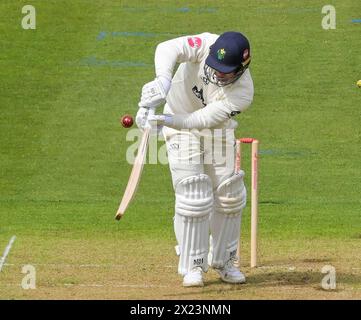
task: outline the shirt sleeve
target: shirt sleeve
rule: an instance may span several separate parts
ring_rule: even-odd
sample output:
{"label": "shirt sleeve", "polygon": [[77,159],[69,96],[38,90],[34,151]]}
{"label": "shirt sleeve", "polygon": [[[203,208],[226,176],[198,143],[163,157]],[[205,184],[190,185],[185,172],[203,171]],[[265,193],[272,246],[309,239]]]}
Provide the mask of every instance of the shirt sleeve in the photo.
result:
{"label": "shirt sleeve", "polygon": [[175,129],[196,129],[213,128],[230,119],[237,114],[245,110],[250,106],[252,101],[244,100],[240,105],[234,105],[226,101],[220,101],[214,102],[208,105],[204,108],[196,111],[190,114],[183,115],[172,115],[172,124],[166,125]]}
{"label": "shirt sleeve", "polygon": [[173,72],[176,63],[191,62],[200,62],[209,51],[209,47],[215,40],[219,36],[209,33],[203,33],[198,35],[188,36],[183,36],[160,43],[157,47],[155,53],[155,71],[157,77],[162,76],[172,80]]}
{"label": "shirt sleeve", "polygon": [[200,129],[217,127],[224,122],[229,120],[234,116],[246,110],[252,104],[254,92],[253,83],[249,70],[246,70],[245,74],[242,76],[242,80],[230,90],[226,89],[227,91],[222,99],[208,104],[207,106],[192,113],[186,114],[178,114],[172,115],[172,121],[166,126],[176,129]]}

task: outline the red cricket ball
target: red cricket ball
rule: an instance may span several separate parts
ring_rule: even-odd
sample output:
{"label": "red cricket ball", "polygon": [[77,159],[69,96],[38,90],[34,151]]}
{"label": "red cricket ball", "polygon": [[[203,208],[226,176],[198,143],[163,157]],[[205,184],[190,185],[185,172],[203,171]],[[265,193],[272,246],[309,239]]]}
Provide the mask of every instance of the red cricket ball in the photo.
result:
{"label": "red cricket ball", "polygon": [[130,128],[133,124],[134,123],[133,118],[131,115],[127,114],[123,116],[120,120],[121,123],[124,128]]}

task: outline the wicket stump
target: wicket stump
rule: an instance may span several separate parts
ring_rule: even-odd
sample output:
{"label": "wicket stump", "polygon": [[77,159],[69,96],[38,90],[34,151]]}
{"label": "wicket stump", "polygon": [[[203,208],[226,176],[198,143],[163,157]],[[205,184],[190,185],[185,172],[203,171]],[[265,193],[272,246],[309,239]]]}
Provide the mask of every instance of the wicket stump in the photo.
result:
{"label": "wicket stump", "polygon": [[[236,174],[241,168],[241,164],[242,154],[241,147],[242,143],[247,144],[251,144],[251,196],[251,255],[250,264],[252,268],[257,266],[257,236],[258,214],[258,148],[259,140],[252,138],[242,138],[236,140],[236,149],[235,170]],[[240,241],[239,239],[237,250],[237,259],[235,265],[239,267],[240,265]]]}

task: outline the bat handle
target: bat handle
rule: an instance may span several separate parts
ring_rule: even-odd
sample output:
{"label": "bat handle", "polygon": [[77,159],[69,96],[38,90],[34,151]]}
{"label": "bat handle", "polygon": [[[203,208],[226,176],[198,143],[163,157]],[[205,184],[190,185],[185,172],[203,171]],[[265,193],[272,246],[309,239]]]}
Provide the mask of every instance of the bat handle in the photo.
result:
{"label": "bat handle", "polygon": [[[151,108],[149,108],[148,117],[154,115],[155,113],[155,108],[153,107]],[[149,123],[147,119],[146,126],[144,127],[151,129],[151,125]]]}
{"label": "bat handle", "polygon": [[150,110],[149,111],[148,115],[154,115],[155,113],[155,108],[153,107],[148,109]]}

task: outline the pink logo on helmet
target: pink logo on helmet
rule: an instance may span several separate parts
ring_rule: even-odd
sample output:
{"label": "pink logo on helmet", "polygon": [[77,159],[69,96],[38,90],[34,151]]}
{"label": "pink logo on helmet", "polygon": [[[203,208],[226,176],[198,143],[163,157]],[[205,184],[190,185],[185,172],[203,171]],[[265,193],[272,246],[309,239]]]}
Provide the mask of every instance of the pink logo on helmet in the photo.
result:
{"label": "pink logo on helmet", "polygon": [[245,49],[243,53],[243,60],[246,60],[249,56],[249,50],[247,49]]}
{"label": "pink logo on helmet", "polygon": [[188,40],[188,45],[189,43],[190,47],[195,48],[193,47],[198,48],[201,46],[202,43],[202,40],[198,37],[190,37],[186,40]]}

